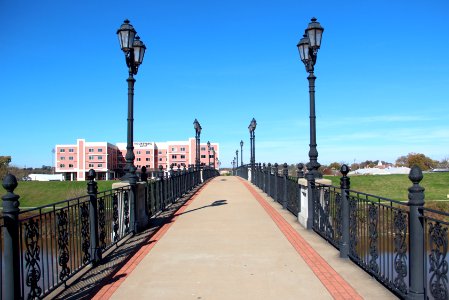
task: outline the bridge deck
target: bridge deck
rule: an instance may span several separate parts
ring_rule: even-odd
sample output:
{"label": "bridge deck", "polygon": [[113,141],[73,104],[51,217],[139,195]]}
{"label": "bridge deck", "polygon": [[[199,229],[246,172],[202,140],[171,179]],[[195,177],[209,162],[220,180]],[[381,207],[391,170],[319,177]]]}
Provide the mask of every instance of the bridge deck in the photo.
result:
{"label": "bridge deck", "polygon": [[116,280],[105,286],[95,295],[96,299],[136,299],[145,295],[154,299],[300,299],[305,296],[309,299],[392,299],[396,298],[375,280],[351,262],[338,258],[339,252],[315,234],[302,228],[296,221],[293,215],[286,211],[251,184],[236,177],[217,177],[206,185],[176,213],[174,221],[163,226],[115,276]]}

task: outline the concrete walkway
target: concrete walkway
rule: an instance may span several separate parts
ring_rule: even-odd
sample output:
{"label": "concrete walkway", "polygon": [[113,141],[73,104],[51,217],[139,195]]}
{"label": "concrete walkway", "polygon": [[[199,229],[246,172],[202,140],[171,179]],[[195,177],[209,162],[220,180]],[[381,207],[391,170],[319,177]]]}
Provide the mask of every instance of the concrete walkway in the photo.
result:
{"label": "concrete walkway", "polygon": [[148,244],[142,247],[138,253],[116,274],[117,280],[101,289],[94,298],[99,299],[135,299],[139,298],[166,299],[299,299],[392,299],[396,298],[375,280],[351,262],[338,258],[338,251],[312,232],[303,229],[292,215],[247,181],[234,177],[217,177],[207,184],[177,212],[177,216],[174,222],[164,225]]}

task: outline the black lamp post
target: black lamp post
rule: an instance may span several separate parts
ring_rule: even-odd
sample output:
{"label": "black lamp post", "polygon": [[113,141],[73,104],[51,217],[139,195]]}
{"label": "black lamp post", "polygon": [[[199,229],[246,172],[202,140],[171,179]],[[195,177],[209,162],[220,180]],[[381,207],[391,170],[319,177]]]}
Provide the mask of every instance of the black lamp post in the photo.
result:
{"label": "black lamp post", "polygon": [[202,128],[199,122],[198,122],[196,118],[193,123],[195,131],[196,147],[196,158],[195,160],[196,170],[199,170],[200,168],[200,136]]}
{"label": "black lamp post", "polygon": [[212,149],[213,163],[214,164],[212,164],[214,169],[217,167],[214,165],[216,165],[215,150],[216,149]]}
{"label": "black lamp post", "polygon": [[127,131],[127,150],[125,158],[126,160],[125,171],[125,175],[121,180],[128,180],[132,183],[137,181],[138,177],[136,174],[136,169],[134,165],[134,160],[135,156],[133,150],[134,150],[133,143],[133,110],[134,86],[135,80],[133,76],[137,74],[139,66],[140,66],[143,60],[146,48],[144,44],[136,34],[137,33],[128,20],[125,20],[117,32],[121,48],[125,55],[127,65],[129,72],[129,76],[127,80],[128,84],[128,108]]}
{"label": "black lamp post", "polygon": [[250,123],[248,127],[248,128],[250,135],[250,158],[251,170],[252,178],[254,178],[253,175],[255,171],[254,167],[255,161],[255,131],[257,124],[256,120],[253,118]]}
{"label": "black lamp post", "polygon": [[211,164],[210,163],[210,149],[211,151],[210,145],[210,141],[207,142],[208,152],[208,166],[209,168]]}
{"label": "black lamp post", "polygon": [[315,103],[315,83],[314,66],[316,62],[317,54],[321,44],[322,35],[324,28],[318,23],[316,18],[312,18],[305,31],[305,33],[297,45],[301,59],[305,66],[306,70],[309,74],[307,78],[309,82],[310,113],[310,140],[309,161],[306,166],[310,174],[314,176],[314,178],[322,178],[322,174],[318,170],[320,166],[317,160],[318,154],[316,140],[316,126]]}
{"label": "black lamp post", "polygon": [[241,158],[240,165],[243,166],[243,151],[242,147],[243,149],[243,144],[244,144],[242,139],[240,143],[241,151],[240,149]]}
{"label": "black lamp post", "polygon": [[237,169],[239,165],[238,162],[238,152],[240,151],[236,150],[235,154],[236,152],[236,167]]}

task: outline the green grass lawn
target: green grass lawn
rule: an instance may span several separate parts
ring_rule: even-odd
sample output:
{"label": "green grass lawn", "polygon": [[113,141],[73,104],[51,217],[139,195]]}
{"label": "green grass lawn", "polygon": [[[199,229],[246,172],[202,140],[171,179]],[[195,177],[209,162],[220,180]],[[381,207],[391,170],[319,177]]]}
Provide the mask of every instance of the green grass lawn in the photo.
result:
{"label": "green grass lawn", "polygon": [[[15,189],[14,193],[20,195],[20,207],[36,207],[60,201],[85,195],[87,194],[87,181],[61,181],[63,182],[55,181],[44,182],[34,181],[20,181],[17,188]],[[98,191],[108,190],[112,188],[112,184],[118,181],[98,181]],[[2,191],[1,195],[3,196],[6,192],[4,189],[0,189]]]}
{"label": "green grass lawn", "polygon": [[[412,182],[408,179],[408,175],[360,175],[356,176],[350,176],[351,184],[351,189],[357,191],[375,195],[396,200],[404,201],[408,201],[408,188],[412,186]],[[425,201],[444,200],[449,200],[447,196],[449,193],[449,173],[425,173],[420,185],[425,188]],[[333,185],[338,186],[340,185],[340,177],[334,176],[325,176],[325,178],[331,179]]]}

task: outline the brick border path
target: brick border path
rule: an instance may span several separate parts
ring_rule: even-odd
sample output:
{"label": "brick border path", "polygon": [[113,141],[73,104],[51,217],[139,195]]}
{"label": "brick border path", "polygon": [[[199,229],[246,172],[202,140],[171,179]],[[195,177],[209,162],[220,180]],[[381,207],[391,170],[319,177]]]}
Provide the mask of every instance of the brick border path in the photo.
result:
{"label": "brick border path", "polygon": [[245,180],[239,178],[242,183],[250,192],[276,224],[298,253],[304,260],[314,273],[327,289],[334,299],[363,299],[352,286],[339,275],[304,239],[272,206],[268,204],[252,185]]}

